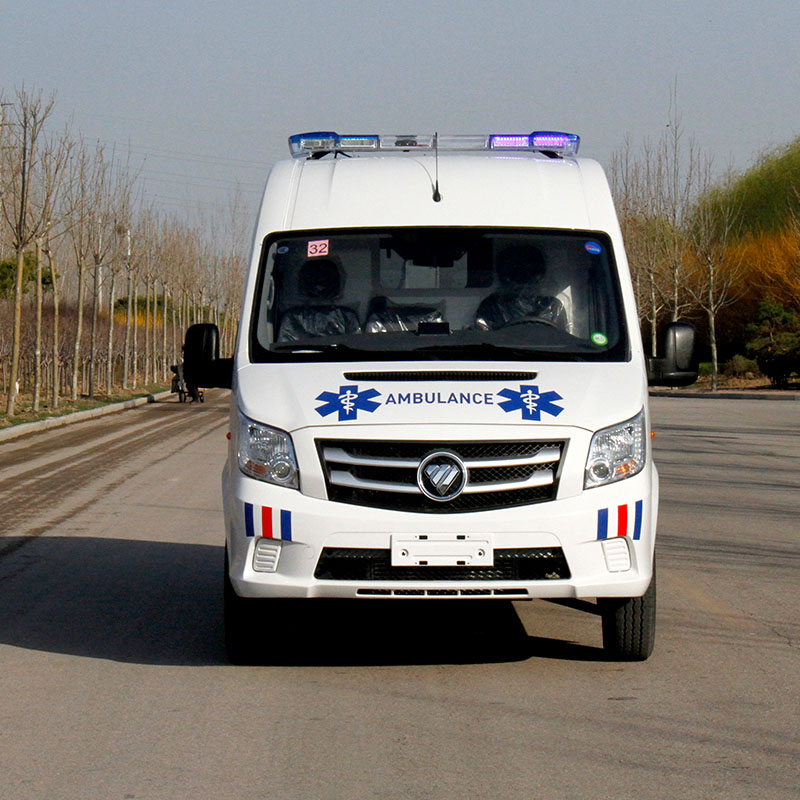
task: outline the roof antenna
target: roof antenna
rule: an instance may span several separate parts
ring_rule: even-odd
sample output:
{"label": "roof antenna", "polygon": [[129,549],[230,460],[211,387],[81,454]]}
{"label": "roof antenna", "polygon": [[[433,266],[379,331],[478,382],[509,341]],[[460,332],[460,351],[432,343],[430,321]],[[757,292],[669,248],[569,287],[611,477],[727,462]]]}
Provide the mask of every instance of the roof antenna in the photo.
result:
{"label": "roof antenna", "polygon": [[434,202],[440,202],[442,198],[439,189],[438,166],[438,131],[434,135],[435,168],[435,184],[432,198]]}

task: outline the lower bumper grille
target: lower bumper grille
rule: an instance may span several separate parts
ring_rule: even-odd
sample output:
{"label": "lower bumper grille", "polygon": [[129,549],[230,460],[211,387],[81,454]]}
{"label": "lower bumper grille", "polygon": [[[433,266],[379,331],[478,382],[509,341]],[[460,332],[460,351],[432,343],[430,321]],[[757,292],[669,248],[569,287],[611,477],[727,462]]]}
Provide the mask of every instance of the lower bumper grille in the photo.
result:
{"label": "lower bumper grille", "polygon": [[495,566],[477,567],[421,567],[392,567],[391,562],[391,551],[387,549],[345,548],[324,548],[318,562],[314,575],[318,580],[371,581],[524,581],[569,579],[571,574],[561,547],[547,548],[505,549],[495,550]]}

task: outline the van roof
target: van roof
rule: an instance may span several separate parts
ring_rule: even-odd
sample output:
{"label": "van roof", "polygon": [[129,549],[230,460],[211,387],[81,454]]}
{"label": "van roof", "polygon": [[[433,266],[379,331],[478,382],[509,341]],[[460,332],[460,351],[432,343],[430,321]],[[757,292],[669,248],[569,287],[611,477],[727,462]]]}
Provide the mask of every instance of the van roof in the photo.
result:
{"label": "van roof", "polygon": [[[608,184],[601,167],[591,159],[569,157],[554,159],[537,152],[467,152],[463,153],[401,152],[397,153],[280,161],[274,166],[267,181],[257,234],[261,238],[272,231],[332,228],[418,226],[479,226],[557,228],[613,231],[618,227]],[[441,201],[433,199],[437,174]]]}

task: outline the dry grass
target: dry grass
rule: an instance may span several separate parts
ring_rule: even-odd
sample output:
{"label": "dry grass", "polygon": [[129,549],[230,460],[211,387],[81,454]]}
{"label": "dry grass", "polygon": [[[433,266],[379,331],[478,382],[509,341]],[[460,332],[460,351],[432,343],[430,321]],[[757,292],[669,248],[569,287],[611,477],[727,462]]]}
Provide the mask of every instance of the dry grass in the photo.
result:
{"label": "dry grass", "polygon": [[38,412],[32,409],[33,400],[32,395],[20,395],[17,399],[14,417],[9,418],[5,413],[7,399],[6,395],[0,393],[0,429],[16,425],[69,414],[164,391],[168,389],[169,385],[159,383],[127,390],[119,389],[110,395],[99,393],[93,398],[81,397],[74,402],[67,398],[60,398],[58,408],[53,408],[50,404],[50,398],[40,401]]}

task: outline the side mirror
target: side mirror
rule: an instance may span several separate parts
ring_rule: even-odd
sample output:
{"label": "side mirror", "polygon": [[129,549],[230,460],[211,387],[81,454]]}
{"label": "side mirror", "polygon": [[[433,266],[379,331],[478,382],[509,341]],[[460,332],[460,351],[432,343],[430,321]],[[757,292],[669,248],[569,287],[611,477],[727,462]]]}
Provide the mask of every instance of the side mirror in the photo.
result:
{"label": "side mirror", "polygon": [[233,358],[219,359],[219,332],[217,326],[211,323],[198,323],[189,327],[186,332],[184,344],[184,375],[187,384],[201,388],[232,388]]}
{"label": "side mirror", "polygon": [[652,386],[686,386],[696,382],[698,375],[698,368],[695,350],[696,332],[694,325],[686,322],[673,322],[668,324],[663,333],[661,350],[664,357],[647,359],[648,383]]}

